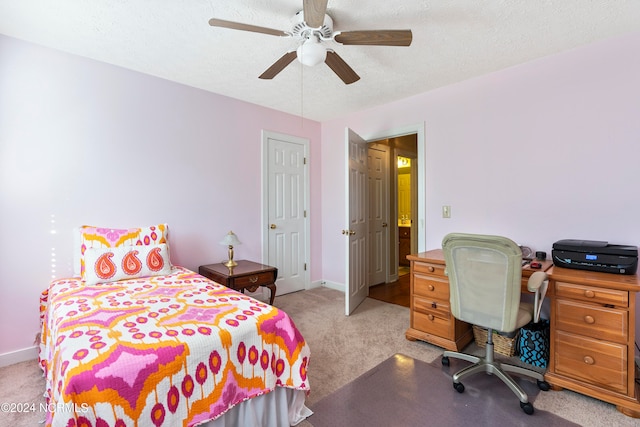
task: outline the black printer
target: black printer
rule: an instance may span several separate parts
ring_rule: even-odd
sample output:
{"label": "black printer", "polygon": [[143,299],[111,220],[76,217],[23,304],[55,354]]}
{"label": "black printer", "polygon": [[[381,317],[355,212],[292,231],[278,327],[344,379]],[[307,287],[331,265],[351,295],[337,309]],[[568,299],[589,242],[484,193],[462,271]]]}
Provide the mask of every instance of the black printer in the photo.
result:
{"label": "black printer", "polygon": [[607,242],[601,241],[578,240],[569,239],[557,241],[553,244],[552,253],[553,264],[561,267],[594,271],[621,274],[635,274],[638,266],[638,248],[634,246],[616,245],[612,245]]}

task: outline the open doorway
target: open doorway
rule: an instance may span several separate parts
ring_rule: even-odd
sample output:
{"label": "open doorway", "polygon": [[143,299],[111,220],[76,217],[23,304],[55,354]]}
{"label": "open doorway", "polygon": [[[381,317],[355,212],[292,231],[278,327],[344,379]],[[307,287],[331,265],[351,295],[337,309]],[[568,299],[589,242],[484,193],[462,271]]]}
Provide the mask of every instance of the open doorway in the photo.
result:
{"label": "open doorway", "polygon": [[[409,306],[409,264],[406,258],[407,254],[418,252],[418,178],[418,153],[417,134],[413,133],[396,137],[392,137],[374,141],[373,147],[387,146],[389,154],[388,158],[386,195],[380,196],[378,191],[369,191],[370,199],[370,206],[379,206],[381,201],[374,198],[383,196],[386,206],[386,217],[389,218],[387,231],[388,235],[386,253],[384,261],[385,276],[381,276],[379,271],[370,271],[370,277],[377,279],[370,281],[369,296],[373,298],[400,305]],[[372,250],[370,266],[379,265],[380,251],[370,244]],[[375,231],[375,221],[371,220],[371,226]],[[381,186],[376,184],[377,189]]]}
{"label": "open doorway", "polygon": [[[394,159],[403,137],[411,135],[414,142],[417,174],[417,211],[416,220],[412,220],[412,229],[416,228],[416,252],[424,251],[426,244],[425,222],[426,212],[425,169],[424,163],[425,155],[425,130],[424,123],[388,131],[363,138],[349,128],[345,128],[345,170],[347,178],[345,213],[347,228],[341,231],[349,237],[345,240],[346,261],[347,269],[345,277],[345,312],[348,316],[369,294],[371,283],[369,279],[370,241],[369,213],[368,168],[367,152],[369,144],[383,142],[394,146]],[[387,247],[395,247],[387,256],[384,264],[389,278],[388,283],[398,280],[398,258],[397,201],[394,196],[394,203],[387,203],[386,211],[394,213],[388,222],[386,235],[388,239]],[[394,180],[394,184],[388,187],[396,193],[397,178],[394,174],[388,174],[390,180]],[[396,162],[388,161],[389,169],[393,168],[397,172]]]}

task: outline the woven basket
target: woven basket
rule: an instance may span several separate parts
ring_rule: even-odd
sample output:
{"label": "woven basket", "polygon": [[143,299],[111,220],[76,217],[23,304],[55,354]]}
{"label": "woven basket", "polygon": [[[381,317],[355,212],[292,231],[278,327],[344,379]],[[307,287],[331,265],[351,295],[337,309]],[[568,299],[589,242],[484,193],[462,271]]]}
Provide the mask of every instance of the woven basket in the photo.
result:
{"label": "woven basket", "polygon": [[[493,337],[494,351],[505,356],[511,357],[515,354],[520,333],[519,329],[515,336],[511,338],[504,336],[494,332]],[[484,348],[486,347],[487,335],[487,330],[473,324],[473,330],[475,342],[479,347]]]}

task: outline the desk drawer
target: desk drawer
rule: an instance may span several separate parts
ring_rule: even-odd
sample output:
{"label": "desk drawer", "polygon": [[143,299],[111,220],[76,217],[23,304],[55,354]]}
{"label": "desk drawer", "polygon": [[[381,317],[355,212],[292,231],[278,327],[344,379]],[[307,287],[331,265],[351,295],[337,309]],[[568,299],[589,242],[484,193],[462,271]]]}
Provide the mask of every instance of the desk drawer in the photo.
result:
{"label": "desk drawer", "polygon": [[620,307],[628,307],[629,303],[629,293],[625,291],[601,288],[589,286],[583,286],[571,283],[563,282],[555,282],[555,288],[556,296],[558,297],[569,298],[598,304],[609,305]]}
{"label": "desk drawer", "polygon": [[443,318],[431,313],[426,314],[424,313],[415,311],[413,314],[413,328],[430,334],[449,339],[453,339],[450,332],[452,330],[451,326],[453,319]]}
{"label": "desk drawer", "polygon": [[449,284],[447,280],[436,277],[418,274],[414,274],[414,287],[413,291],[414,295],[418,295],[426,297],[429,299],[439,300],[449,302]]}
{"label": "desk drawer", "polygon": [[273,283],[274,276],[273,272],[266,271],[268,272],[263,272],[235,278],[234,281],[234,286],[238,288],[242,288],[247,287],[268,284]]}
{"label": "desk drawer", "polygon": [[431,314],[447,320],[451,317],[450,311],[450,307],[448,302],[436,301],[414,296],[413,299],[413,308],[414,312],[419,312],[427,314]]}
{"label": "desk drawer", "polygon": [[423,262],[413,262],[413,272],[418,273],[424,273],[430,275],[434,275],[442,277],[446,277],[444,273],[445,267],[444,265],[427,263]]}
{"label": "desk drawer", "polygon": [[603,307],[596,305],[560,299],[556,301],[556,329],[595,338],[607,340],[622,343],[627,343],[628,337],[628,312],[624,310]]}
{"label": "desk drawer", "polygon": [[616,392],[627,393],[627,346],[583,337],[557,330],[555,346],[555,372],[573,378],[577,378],[594,385]]}

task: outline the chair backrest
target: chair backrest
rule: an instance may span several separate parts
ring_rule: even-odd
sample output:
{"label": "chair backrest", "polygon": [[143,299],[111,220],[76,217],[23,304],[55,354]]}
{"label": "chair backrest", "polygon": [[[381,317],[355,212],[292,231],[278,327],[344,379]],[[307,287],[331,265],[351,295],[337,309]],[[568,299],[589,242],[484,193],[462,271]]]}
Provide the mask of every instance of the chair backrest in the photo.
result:
{"label": "chair backrest", "polygon": [[450,287],[450,307],[452,315],[456,318],[483,327],[508,332],[515,330],[519,310],[521,293],[522,253],[520,247],[510,239],[498,236],[452,233],[444,237],[442,245]]}

